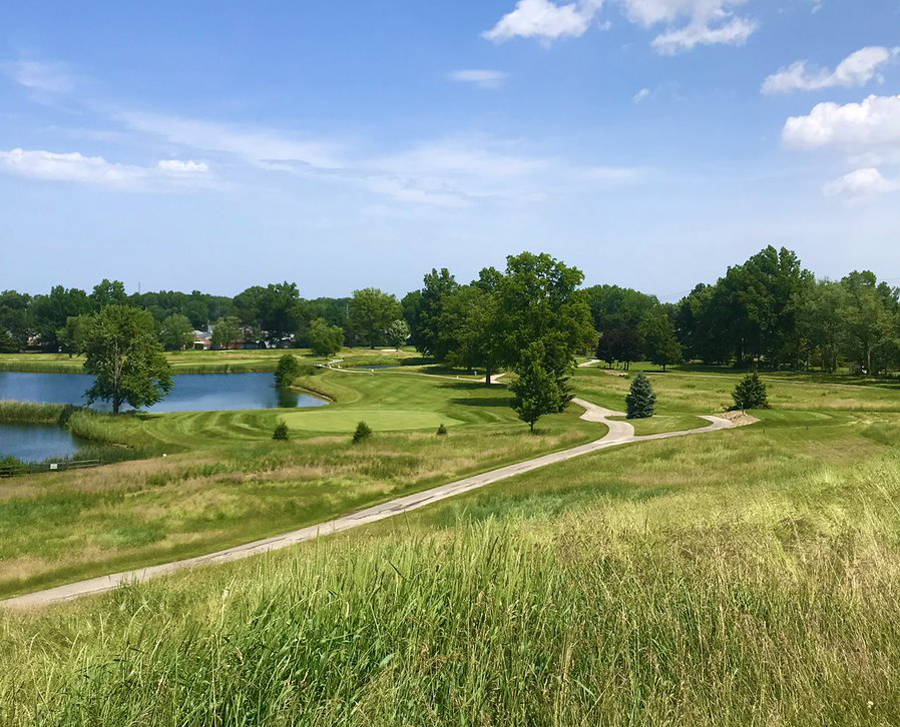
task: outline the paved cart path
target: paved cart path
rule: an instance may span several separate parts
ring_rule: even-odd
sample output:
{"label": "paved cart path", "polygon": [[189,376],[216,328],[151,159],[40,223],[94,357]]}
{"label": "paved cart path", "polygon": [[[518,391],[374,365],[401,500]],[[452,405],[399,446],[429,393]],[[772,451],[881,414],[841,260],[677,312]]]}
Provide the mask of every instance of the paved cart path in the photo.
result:
{"label": "paved cart path", "polygon": [[699,429],[635,437],[634,428],[627,421],[612,419],[623,414],[599,406],[577,397],[573,402],[585,410],[582,419],[605,424],[609,430],[602,439],[565,450],[552,453],[445,484],[364,509],[326,522],[193,558],[89,579],[0,601],[0,607],[15,609],[35,608],[111,590],[125,583],[140,582],[171,573],[200,566],[229,562],[284,548],[320,537],[369,524],[471,491],[517,475],[608,448],[629,443],[693,435],[731,428],[735,425],[726,419],[713,416],[701,417],[710,422],[709,426]]}

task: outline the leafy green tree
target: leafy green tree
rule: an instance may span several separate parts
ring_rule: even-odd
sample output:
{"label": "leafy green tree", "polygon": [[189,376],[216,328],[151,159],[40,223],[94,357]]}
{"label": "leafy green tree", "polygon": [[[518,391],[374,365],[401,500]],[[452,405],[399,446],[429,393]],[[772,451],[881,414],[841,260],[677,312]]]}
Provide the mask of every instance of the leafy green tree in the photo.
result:
{"label": "leafy green tree", "polygon": [[639,372],[635,377],[632,382],[629,393],[626,397],[627,419],[634,419],[649,418],[654,416],[655,411],[656,397],[649,379],[643,372]]}
{"label": "leafy green tree", "polygon": [[42,349],[54,352],[59,350],[60,344],[57,336],[59,331],[65,328],[68,318],[81,315],[90,312],[91,304],[86,293],[82,290],[73,288],[67,289],[62,286],[54,286],[48,295],[39,295],[34,297],[29,311],[31,322],[29,327],[39,335]]}
{"label": "leafy green tree", "polygon": [[135,408],[153,405],[163,399],[173,385],[171,369],[166,359],[157,335],[155,321],[150,313],[131,306],[111,304],[86,319],[84,328],[83,351],[86,357],[84,367],[87,372],[95,376],[95,382],[85,395],[90,404],[98,400],[111,402],[114,415],[118,413],[125,402]]}
{"label": "leafy green tree", "polygon": [[214,349],[219,349],[226,348],[233,344],[241,341],[243,336],[239,321],[236,316],[229,316],[219,320],[213,327],[211,339],[211,344]]}
{"label": "leafy green tree", "polygon": [[383,292],[375,288],[366,288],[354,292],[349,305],[349,325],[354,336],[358,341],[363,342],[374,348],[385,340],[387,330],[393,321],[401,317],[402,313],[399,303],[394,295]]}
{"label": "leafy green tree", "polygon": [[57,338],[59,342],[61,350],[66,353],[71,357],[83,349],[84,345],[84,338],[86,326],[89,316],[85,315],[71,316],[67,319],[65,326],[57,332]]}
{"label": "leafy green tree", "polygon": [[122,281],[111,281],[104,278],[99,284],[95,285],[92,292],[89,297],[92,312],[96,313],[100,311],[108,305],[126,305],[129,301]]}
{"label": "leafy green tree", "polygon": [[273,432],[273,440],[280,441],[285,441],[289,440],[289,429],[286,423],[280,420]]}
{"label": "leafy green tree", "polygon": [[286,281],[279,284],[270,284],[265,287],[254,286],[245,290],[234,298],[234,304],[241,323],[263,331],[268,341],[278,341],[297,331],[302,319],[303,310],[297,285]]}
{"label": "leafy green tree", "polygon": [[679,363],[682,359],[682,348],[675,335],[674,327],[668,315],[661,308],[648,315],[642,322],[639,330],[643,343],[644,351],[652,363],[662,366],[664,372],[668,364]]}
{"label": "leafy green tree", "polygon": [[396,348],[400,347],[406,343],[410,335],[410,330],[408,325],[404,319],[397,319],[389,325],[385,335],[388,343]]}
{"label": "leafy green tree", "polygon": [[471,370],[477,368],[485,368],[485,384],[490,385],[491,377],[499,362],[500,355],[497,322],[496,299],[493,292],[476,282],[459,288],[446,300],[444,308],[444,320],[441,325],[442,333],[447,339],[444,345],[447,350],[447,360],[451,365]]}
{"label": "leafy green tree", "polygon": [[737,385],[733,393],[734,405],[733,409],[738,409],[742,410],[751,409],[769,409],[766,384],[760,379],[759,374],[754,372],[745,376]]}
{"label": "leafy green tree", "polygon": [[29,334],[29,310],[32,300],[28,294],[21,294],[12,290],[0,292],[0,337],[4,342],[5,352],[14,352],[27,345]]}
{"label": "leafy green tree", "polygon": [[194,329],[190,319],[184,315],[175,313],[164,319],[160,325],[160,339],[166,351],[181,351],[186,349],[192,347],[195,339]]}
{"label": "leafy green tree", "polygon": [[498,352],[501,363],[517,368],[525,352],[536,342],[542,343],[543,367],[552,374],[561,390],[565,391],[565,377],[574,365],[576,352],[594,350],[597,339],[587,299],[579,288],[583,280],[583,273],[576,268],[570,267],[546,254],[535,254],[526,252],[516,256],[508,256],[505,275],[498,282],[496,292],[496,327],[498,342]]}
{"label": "leafy green tree", "polygon": [[448,338],[442,332],[442,325],[445,321],[444,308],[448,300],[459,288],[459,284],[445,267],[439,271],[435,269],[424,276],[424,285],[417,303],[416,315],[414,319],[415,327],[410,323],[413,343],[418,350],[439,360],[444,360],[448,352]]}
{"label": "leafy green tree", "polygon": [[286,353],[280,357],[274,376],[276,387],[281,388],[289,387],[300,374],[301,368],[297,359],[294,355]]}
{"label": "leafy green tree", "polygon": [[544,362],[548,359],[542,341],[535,341],[523,351],[516,369],[517,378],[508,385],[513,395],[511,406],[521,420],[528,424],[532,433],[536,423],[543,415],[562,412],[572,398],[553,371],[547,368]]}
{"label": "leafy green tree", "polygon": [[639,332],[636,328],[628,327],[610,329],[601,334],[596,353],[599,359],[607,361],[610,369],[616,363],[622,363],[627,371],[630,367],[630,363],[640,360],[642,353],[642,345]]}
{"label": "leafy green tree", "polygon": [[307,336],[310,346],[315,354],[319,356],[330,356],[338,352],[343,347],[344,337],[344,333],[343,329],[337,326],[329,325],[324,318],[319,318],[311,322]]}

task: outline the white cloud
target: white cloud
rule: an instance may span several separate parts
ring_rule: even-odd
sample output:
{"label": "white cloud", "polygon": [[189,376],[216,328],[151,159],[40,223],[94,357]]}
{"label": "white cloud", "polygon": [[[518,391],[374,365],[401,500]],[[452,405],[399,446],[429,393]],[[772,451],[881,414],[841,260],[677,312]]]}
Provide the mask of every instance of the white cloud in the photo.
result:
{"label": "white cloud", "polygon": [[798,61],[768,77],[763,84],[761,90],[765,94],[786,93],[797,90],[805,91],[818,90],[835,87],[856,87],[863,86],[875,77],[877,69],[900,54],[900,48],[890,49],[876,46],[864,48],[853,53],[846,58],[831,72],[825,69],[807,67],[807,61]]}
{"label": "white cloud", "polygon": [[29,60],[20,60],[13,62],[0,64],[0,70],[17,83],[34,91],[56,94],[66,93],[74,89],[76,82],[74,75],[66,64],[55,62],[45,62]]}
{"label": "white cloud", "polygon": [[483,37],[498,43],[517,37],[538,38],[547,41],[569,36],[579,37],[587,31],[593,18],[599,10],[603,0],[590,0],[559,5],[549,0],[519,0],[513,10],[502,17],[492,29],[483,33]]}
{"label": "white cloud", "polygon": [[645,100],[651,95],[651,91],[647,88],[642,88],[633,98],[634,103],[640,103]]}
{"label": "white cloud", "polygon": [[448,76],[449,80],[456,82],[470,83],[480,88],[492,89],[497,88],[507,79],[508,74],[502,71],[479,69],[473,69],[469,70],[462,70],[451,72]]}
{"label": "white cloud", "polygon": [[881,96],[871,95],[859,103],[850,103],[842,105],[830,102],[817,104],[808,115],[788,118],[783,129],[782,136],[785,145],[792,148],[809,149],[831,146],[857,151],[874,147],[897,147],[900,143],[900,96]]}
{"label": "white cloud", "polygon": [[885,178],[877,168],[864,168],[852,172],[828,183],[823,186],[823,192],[829,196],[845,196],[857,198],[892,192],[900,190],[900,180]]}
{"label": "white cloud", "polygon": [[152,188],[168,181],[183,181],[185,171],[193,175],[207,172],[206,164],[193,162],[161,161],[154,167],[144,167],[110,162],[99,156],[85,156],[78,152],[59,153],[42,150],[25,150],[18,148],[8,151],[0,150],[0,171],[15,175],[34,179],[77,183],[136,191]]}
{"label": "white cloud", "polygon": [[[744,43],[757,27],[754,21],[734,15],[731,9],[742,4],[747,0],[610,0],[622,6],[629,20],[649,28],[664,23],[669,27],[652,41],[652,45],[660,54],[671,54],[692,49],[699,45],[722,44],[739,45]],[[516,37],[536,38],[549,41],[568,36],[581,37],[591,26],[592,22],[603,6],[603,0],[583,0],[561,4],[548,0],[519,0],[513,11],[501,18],[494,28],[482,35],[488,39],[500,42]],[[672,27],[682,19],[687,23],[679,27]]]}
{"label": "white cloud", "polygon": [[203,162],[196,162],[192,160],[184,161],[174,160],[162,160],[157,163],[157,168],[165,172],[184,173],[190,174],[195,173],[206,173],[208,170],[208,165]]}
{"label": "white cloud", "polygon": [[652,42],[653,47],[660,53],[664,55],[672,55],[682,51],[690,50],[699,45],[712,45],[716,44],[735,45],[743,45],[757,27],[756,23],[743,18],[735,18],[716,26],[711,25],[708,18],[703,17],[699,20],[693,20],[685,27],[660,34]]}

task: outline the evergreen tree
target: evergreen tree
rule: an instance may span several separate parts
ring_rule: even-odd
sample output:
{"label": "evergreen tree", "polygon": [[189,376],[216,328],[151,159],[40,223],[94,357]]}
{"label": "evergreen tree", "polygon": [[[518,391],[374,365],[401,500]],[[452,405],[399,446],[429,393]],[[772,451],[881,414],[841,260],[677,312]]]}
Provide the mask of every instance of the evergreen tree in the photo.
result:
{"label": "evergreen tree", "polygon": [[532,432],[537,421],[542,415],[562,412],[572,397],[567,390],[565,379],[561,379],[545,366],[544,362],[547,358],[543,343],[539,341],[530,345],[522,355],[520,363],[516,368],[517,379],[508,386],[514,396],[511,405],[521,420],[528,424]]}
{"label": "evergreen tree", "polygon": [[733,393],[733,397],[735,404],[733,409],[737,410],[756,409],[765,409],[769,408],[766,385],[761,380],[758,373],[754,373],[746,375],[743,380],[737,385]]}
{"label": "evergreen tree", "polygon": [[290,386],[300,373],[300,367],[296,357],[290,354],[285,354],[280,357],[274,376],[277,388],[282,388]]}
{"label": "evergreen tree", "polygon": [[358,444],[369,438],[372,434],[372,430],[365,421],[360,421],[357,426],[357,427],[352,438],[352,444]]}
{"label": "evergreen tree", "polygon": [[282,421],[277,424],[274,430],[273,435],[273,440],[282,441],[287,441],[289,438],[289,429],[286,423]]}
{"label": "evergreen tree", "polygon": [[640,371],[633,381],[629,393],[626,398],[627,412],[627,419],[634,419],[649,418],[654,415],[655,411],[656,396],[652,388],[651,382],[647,376]]}

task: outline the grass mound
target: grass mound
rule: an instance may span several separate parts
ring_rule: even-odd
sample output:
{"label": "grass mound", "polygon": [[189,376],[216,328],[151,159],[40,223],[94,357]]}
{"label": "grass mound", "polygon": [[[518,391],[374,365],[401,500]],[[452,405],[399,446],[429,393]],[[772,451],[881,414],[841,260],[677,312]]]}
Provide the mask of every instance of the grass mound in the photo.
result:
{"label": "grass mound", "polygon": [[331,411],[327,410],[284,413],[281,418],[291,429],[333,433],[352,433],[360,420],[365,420],[374,431],[402,431],[437,428],[442,422],[449,426],[463,424],[459,420],[436,413],[419,410],[410,410],[349,409]]}

